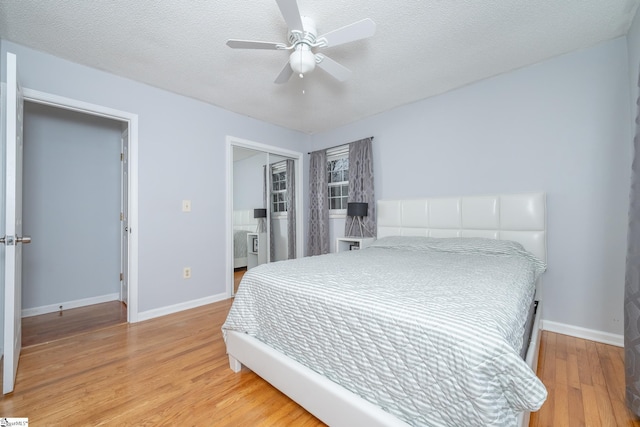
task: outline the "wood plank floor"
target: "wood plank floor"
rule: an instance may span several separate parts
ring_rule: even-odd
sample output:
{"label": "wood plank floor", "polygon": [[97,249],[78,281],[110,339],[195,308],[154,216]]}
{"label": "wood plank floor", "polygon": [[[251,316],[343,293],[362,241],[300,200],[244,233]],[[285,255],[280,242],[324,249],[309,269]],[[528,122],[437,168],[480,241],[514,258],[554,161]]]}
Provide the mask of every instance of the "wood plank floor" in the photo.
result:
{"label": "wood plank floor", "polygon": [[[135,324],[121,324],[23,349],[14,393],[0,398],[0,417],[28,417],[31,424],[51,426],[85,425],[152,426],[173,424],[195,426],[293,425],[314,426],[323,424],[291,400],[251,372],[245,370],[235,375],[229,368],[220,329],[231,304],[230,300]],[[625,408],[624,401],[624,374],[623,349],[544,331],[542,335],[538,374],[548,388],[549,396],[541,410],[532,416],[531,426],[640,426],[640,421]]]}
{"label": "wood plank floor", "polygon": [[640,420],[628,410],[625,403],[624,360],[624,348],[598,343],[569,336],[543,331],[542,335],[538,369],[537,373],[547,388],[548,396],[541,410],[531,415],[530,426],[640,426]]}
{"label": "wood plank floor", "polygon": [[234,293],[237,293],[240,281],[246,272],[248,270],[245,268],[240,268],[236,270],[234,270]]}
{"label": "wood plank floor", "polygon": [[0,417],[28,417],[32,426],[155,426],[164,425],[215,426],[292,425],[316,426],[323,424],[276,389],[248,370],[235,375],[229,368],[221,328],[231,304],[231,300],[221,302],[139,323],[118,325],[26,348],[22,351],[14,393],[0,398]]}
{"label": "wood plank floor", "polygon": [[112,301],[104,303],[91,305],[72,309],[68,309],[58,312],[22,318],[22,341],[23,347],[45,343],[83,333],[88,333],[106,327],[127,322],[127,310],[126,305],[119,301]]}

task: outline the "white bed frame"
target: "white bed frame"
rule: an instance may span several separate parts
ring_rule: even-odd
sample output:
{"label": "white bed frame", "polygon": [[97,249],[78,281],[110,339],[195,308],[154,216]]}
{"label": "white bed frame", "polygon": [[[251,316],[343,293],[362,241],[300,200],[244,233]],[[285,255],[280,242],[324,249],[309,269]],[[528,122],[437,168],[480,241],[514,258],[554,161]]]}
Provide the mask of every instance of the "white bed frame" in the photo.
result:
{"label": "white bed frame", "polygon": [[[419,235],[435,237],[482,237],[516,241],[546,263],[546,198],[543,192],[535,193],[382,201],[378,201],[377,210],[378,238],[393,235]],[[228,331],[226,341],[231,370],[238,373],[243,364],[273,385],[325,423],[332,426],[351,426],[356,425],[379,426],[407,426],[404,422],[247,334]],[[534,326],[530,344],[526,357],[527,364],[536,372],[540,343],[539,334],[542,303],[540,301],[534,320]],[[527,427],[529,422],[529,412],[519,414],[518,426]]]}

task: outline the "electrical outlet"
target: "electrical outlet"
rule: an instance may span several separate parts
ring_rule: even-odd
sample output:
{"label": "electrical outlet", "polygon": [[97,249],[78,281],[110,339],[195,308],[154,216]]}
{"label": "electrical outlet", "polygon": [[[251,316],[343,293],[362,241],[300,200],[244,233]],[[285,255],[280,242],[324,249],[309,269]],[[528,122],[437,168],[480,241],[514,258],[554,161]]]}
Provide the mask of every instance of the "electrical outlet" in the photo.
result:
{"label": "electrical outlet", "polygon": [[183,270],[183,278],[186,279],[190,279],[191,277],[191,268],[189,267],[185,267]]}
{"label": "electrical outlet", "polygon": [[182,203],[182,211],[185,212],[191,212],[191,201],[189,200],[183,200]]}

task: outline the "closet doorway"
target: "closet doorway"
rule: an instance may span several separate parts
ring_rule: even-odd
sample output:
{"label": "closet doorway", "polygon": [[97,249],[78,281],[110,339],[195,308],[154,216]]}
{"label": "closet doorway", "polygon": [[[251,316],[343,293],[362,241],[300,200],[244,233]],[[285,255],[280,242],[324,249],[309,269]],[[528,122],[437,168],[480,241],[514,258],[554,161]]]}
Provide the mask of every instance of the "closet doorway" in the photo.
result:
{"label": "closet doorway", "polygon": [[[98,328],[112,322],[135,322],[137,318],[137,244],[137,176],[137,116],[103,107],[25,89],[24,164],[24,225],[33,238],[32,244],[24,247],[22,315],[27,319],[33,316],[62,316],[85,312]],[[86,325],[76,326],[79,331],[86,330]]]}
{"label": "closet doorway", "polygon": [[227,136],[227,169],[228,173],[227,200],[227,290],[230,297],[235,294],[239,281],[246,270],[261,264],[303,256],[302,167],[302,153]]}
{"label": "closet doorway", "polygon": [[[120,300],[121,245],[120,219],[123,182],[120,156],[126,136],[126,124],[118,121],[30,102],[24,102],[23,227],[35,238],[32,244],[23,247],[22,302],[24,327],[36,315],[55,312],[58,316],[43,323],[40,329],[23,328],[23,345],[39,343],[36,337],[51,337],[51,333],[43,333],[42,329],[68,315],[68,310],[80,307],[93,307],[97,312],[103,303]],[[54,331],[63,336],[70,335],[60,329],[85,331],[95,320],[87,316],[85,321],[68,326],[60,322]],[[114,310],[115,321],[127,321],[121,310]],[[89,329],[100,327],[99,322]],[[101,317],[110,315],[108,310]]]}

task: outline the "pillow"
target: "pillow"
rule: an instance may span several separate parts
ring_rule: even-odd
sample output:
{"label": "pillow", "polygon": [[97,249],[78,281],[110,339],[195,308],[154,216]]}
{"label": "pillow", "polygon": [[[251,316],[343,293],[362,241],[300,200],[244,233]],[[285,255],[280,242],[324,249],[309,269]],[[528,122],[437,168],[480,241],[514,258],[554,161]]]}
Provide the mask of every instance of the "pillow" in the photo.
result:
{"label": "pillow", "polygon": [[525,250],[521,244],[515,241],[473,237],[439,238],[416,236],[388,236],[375,241],[370,247],[420,251],[427,251],[446,252],[462,254],[474,254],[498,256],[514,256],[526,258],[533,262],[540,274],[546,270],[546,264],[529,252]]}

